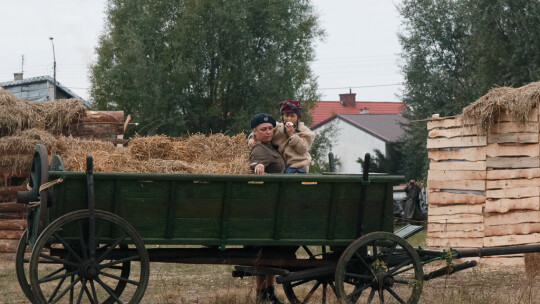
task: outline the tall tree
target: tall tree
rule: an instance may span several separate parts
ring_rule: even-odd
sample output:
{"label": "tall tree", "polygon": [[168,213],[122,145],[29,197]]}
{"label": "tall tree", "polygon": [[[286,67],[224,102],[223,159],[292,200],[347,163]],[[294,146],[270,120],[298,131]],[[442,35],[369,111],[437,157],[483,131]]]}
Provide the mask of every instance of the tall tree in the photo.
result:
{"label": "tall tree", "polygon": [[405,175],[411,178],[421,177],[426,173],[428,161],[425,146],[427,134],[425,119],[436,113],[445,116],[455,115],[461,112],[462,108],[474,101],[495,86],[520,86],[530,82],[540,80],[540,55],[537,50],[540,45],[540,32],[538,26],[540,19],[540,0],[404,0],[399,8],[403,20],[403,33],[399,35],[403,51],[402,56],[403,62],[402,69],[405,79],[404,89],[402,99],[410,110],[405,114],[409,120],[403,150],[405,156]]}
{"label": "tall tree", "polygon": [[106,28],[97,47],[98,59],[91,68],[92,95],[98,108],[105,109],[120,109],[131,113],[140,123],[140,128],[136,131],[142,134],[159,133],[174,135],[189,132],[201,132],[205,133],[225,131],[237,132],[249,128],[249,117],[258,112],[267,112],[277,114],[278,102],[285,99],[298,99],[308,101],[304,103],[307,109],[316,98],[316,82],[309,65],[314,56],[314,41],[324,35],[309,0],[221,0],[108,0]]}

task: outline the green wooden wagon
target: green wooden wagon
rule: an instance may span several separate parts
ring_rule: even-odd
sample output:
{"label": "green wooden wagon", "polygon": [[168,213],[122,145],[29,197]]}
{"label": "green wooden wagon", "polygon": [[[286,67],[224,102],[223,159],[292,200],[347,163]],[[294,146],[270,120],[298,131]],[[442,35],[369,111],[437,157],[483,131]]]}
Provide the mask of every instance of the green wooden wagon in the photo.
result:
{"label": "green wooden wagon", "polygon": [[[31,190],[18,193],[18,201],[28,204],[28,227],[19,244],[16,263],[19,285],[32,303],[138,303],[143,298],[148,282],[151,261],[161,262],[236,265],[233,275],[275,274],[290,303],[306,303],[312,299],[320,299],[324,304],[331,296],[344,303],[379,301],[383,303],[416,303],[420,296],[424,280],[449,273],[450,268],[424,276],[422,265],[427,262],[448,257],[444,252],[414,249],[403,239],[393,234],[392,186],[404,178],[399,176],[321,175],[204,175],[182,174],[106,173],[92,172],[92,158],[87,159],[87,172],[65,172],[60,158],[54,155],[49,166],[45,146],[37,146],[32,165],[30,183]],[[457,271],[474,265],[453,265],[451,271]],[[32,252],[29,259],[24,258],[28,249]]]}

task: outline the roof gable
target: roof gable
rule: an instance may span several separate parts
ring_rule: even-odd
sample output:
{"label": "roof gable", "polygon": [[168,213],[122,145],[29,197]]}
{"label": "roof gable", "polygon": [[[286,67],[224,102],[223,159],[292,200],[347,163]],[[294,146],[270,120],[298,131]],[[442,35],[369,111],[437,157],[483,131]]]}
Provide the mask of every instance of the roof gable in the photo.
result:
{"label": "roof gable", "polygon": [[310,112],[312,119],[311,126],[315,126],[336,114],[360,114],[360,110],[368,109],[370,114],[397,114],[402,113],[405,108],[404,104],[401,102],[380,102],[358,101],[356,102],[354,107],[344,102],[336,101],[319,101],[315,103],[315,107]]}

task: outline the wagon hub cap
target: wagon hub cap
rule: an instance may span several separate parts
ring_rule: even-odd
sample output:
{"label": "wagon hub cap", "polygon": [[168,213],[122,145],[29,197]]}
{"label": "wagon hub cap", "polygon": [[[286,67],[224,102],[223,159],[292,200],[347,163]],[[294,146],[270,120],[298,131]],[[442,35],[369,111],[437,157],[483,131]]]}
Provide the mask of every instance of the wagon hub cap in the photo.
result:
{"label": "wagon hub cap", "polygon": [[95,263],[86,262],[81,265],[80,275],[84,278],[91,280],[91,279],[95,279],[97,278],[99,273]]}
{"label": "wagon hub cap", "polygon": [[392,287],[394,284],[394,280],[393,276],[385,272],[381,272],[377,274],[376,274],[375,278],[374,278],[372,287],[376,288],[380,287],[384,287],[384,288],[388,287]]}

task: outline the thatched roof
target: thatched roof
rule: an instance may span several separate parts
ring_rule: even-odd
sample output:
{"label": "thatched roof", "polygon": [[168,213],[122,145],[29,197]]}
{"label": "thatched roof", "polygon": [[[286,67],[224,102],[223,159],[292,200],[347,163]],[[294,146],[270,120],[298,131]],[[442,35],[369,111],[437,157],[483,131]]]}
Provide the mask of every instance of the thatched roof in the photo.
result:
{"label": "thatched roof", "polygon": [[484,133],[488,133],[494,123],[502,113],[510,114],[518,124],[524,124],[528,119],[531,109],[538,106],[540,102],[540,82],[534,82],[519,88],[503,87],[492,88],[487,94],[483,96],[462,110],[461,117],[464,125],[473,124],[478,126],[480,132]]}

